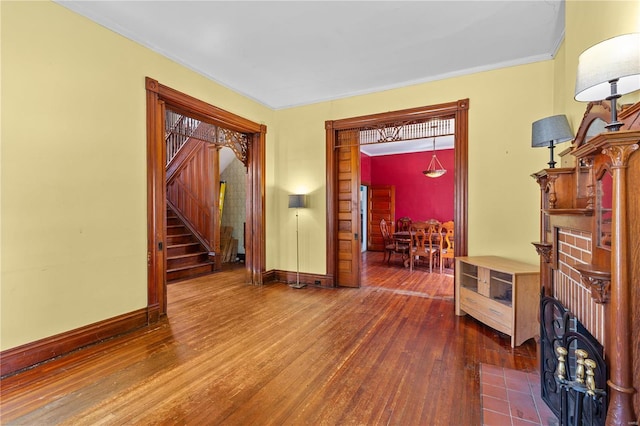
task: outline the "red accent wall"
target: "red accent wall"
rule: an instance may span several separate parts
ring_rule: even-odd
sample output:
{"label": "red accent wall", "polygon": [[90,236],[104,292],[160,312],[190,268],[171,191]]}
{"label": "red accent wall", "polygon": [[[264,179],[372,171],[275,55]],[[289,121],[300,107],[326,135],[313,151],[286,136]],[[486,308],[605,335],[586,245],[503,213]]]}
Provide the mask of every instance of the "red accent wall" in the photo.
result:
{"label": "red accent wall", "polygon": [[[433,154],[432,151],[416,153],[369,157],[370,163],[371,185],[396,185],[396,218],[407,216],[414,220],[436,219],[442,222],[454,219],[454,149],[436,151],[437,158],[448,172],[438,178],[428,178],[421,172],[427,168]],[[362,182],[364,182],[364,169],[361,169]]]}
{"label": "red accent wall", "polygon": [[361,184],[371,184],[371,157],[361,152],[360,155],[360,164]]}

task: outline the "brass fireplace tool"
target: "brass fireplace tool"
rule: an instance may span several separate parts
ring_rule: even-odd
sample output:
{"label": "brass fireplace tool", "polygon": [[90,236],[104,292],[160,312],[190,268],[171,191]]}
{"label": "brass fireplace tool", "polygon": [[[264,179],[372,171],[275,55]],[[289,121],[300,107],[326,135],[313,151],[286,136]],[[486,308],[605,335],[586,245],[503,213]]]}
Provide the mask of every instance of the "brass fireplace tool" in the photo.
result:
{"label": "brass fireplace tool", "polygon": [[567,361],[568,350],[560,345],[556,349],[558,363],[556,371],[556,376],[559,383],[581,393],[585,393],[590,396],[594,397],[598,393],[604,393],[604,390],[596,389],[595,378],[596,361],[588,358],[588,352],[582,349],[576,349],[574,352],[576,360],[575,377],[573,381],[567,379]]}

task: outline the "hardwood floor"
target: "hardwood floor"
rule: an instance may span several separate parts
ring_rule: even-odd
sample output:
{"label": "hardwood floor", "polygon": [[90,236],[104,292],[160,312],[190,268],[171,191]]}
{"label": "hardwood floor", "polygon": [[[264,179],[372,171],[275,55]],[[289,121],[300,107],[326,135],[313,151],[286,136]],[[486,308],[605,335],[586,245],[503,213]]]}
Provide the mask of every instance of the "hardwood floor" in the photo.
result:
{"label": "hardwood floor", "polygon": [[452,278],[382,264],[382,253],[366,254],[363,275],[367,285],[359,289],[325,289],[310,287],[298,290],[281,283],[256,287],[243,284],[243,269],[226,270],[213,275],[176,283],[168,287],[168,319],[162,323],[73,353],[0,381],[1,424],[48,425],[121,425],[125,424],[254,425],[306,424],[321,425],[480,425],[479,363],[529,371],[536,369],[535,343],[531,340],[512,350],[508,338],[467,317],[455,317],[452,297]]}

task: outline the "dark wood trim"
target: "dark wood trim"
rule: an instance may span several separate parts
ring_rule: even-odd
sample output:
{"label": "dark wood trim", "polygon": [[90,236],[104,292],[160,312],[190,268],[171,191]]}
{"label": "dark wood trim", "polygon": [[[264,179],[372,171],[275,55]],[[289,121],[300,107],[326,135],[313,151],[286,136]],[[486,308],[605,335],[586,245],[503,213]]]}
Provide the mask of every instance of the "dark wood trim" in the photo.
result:
{"label": "dark wood trim", "polygon": [[54,358],[86,346],[97,343],[140,328],[152,322],[153,317],[157,314],[142,308],[128,313],[66,332],[6,350],[0,353],[0,376],[5,377]]}
{"label": "dark wood trim", "polygon": [[266,126],[260,125],[260,133],[254,133],[252,138],[248,157],[246,211],[252,213],[251,220],[246,221],[245,238],[246,252],[245,263],[247,270],[247,282],[254,284],[262,284],[266,265],[265,214],[265,202],[266,186],[264,173],[265,169],[265,160]]}
{"label": "dark wood trim", "polygon": [[334,150],[337,127],[335,127],[336,121],[325,121],[326,141],[326,204],[327,210],[326,221],[327,225],[326,234],[326,268],[327,276],[331,278],[332,283],[337,275],[336,264],[337,237],[336,210],[337,209],[336,196],[337,173],[335,149]]}
{"label": "dark wood trim", "polygon": [[209,247],[210,253],[215,253],[213,260],[215,265],[214,270],[219,271],[222,266],[222,258],[220,236],[221,227],[219,225],[221,220],[220,213],[220,172],[219,161],[220,147],[210,145],[207,150],[208,162],[208,166],[205,175],[211,184],[207,185],[209,189],[204,198],[206,203],[209,207],[208,214],[212,219],[209,223],[207,233],[211,238],[205,247]]}
{"label": "dark wood trim", "polygon": [[[311,286],[323,287],[328,288],[334,287],[333,279],[327,275],[321,274],[306,273],[300,272],[299,275],[299,282]],[[295,271],[275,270],[274,269],[275,281],[283,283],[295,283],[297,276]]]}
{"label": "dark wood trim", "polygon": [[162,127],[164,112],[164,102],[159,98],[157,81],[147,78],[146,82],[147,114],[147,212],[147,271],[147,305],[157,307],[157,320],[166,313],[166,261],[164,248],[165,240],[166,205],[165,160],[165,148],[156,141],[163,140],[163,131]]}
{"label": "dark wood trim", "polygon": [[275,270],[271,270],[264,272],[262,275],[262,280],[263,284],[268,284],[278,282],[278,281]]}
{"label": "dark wood trim", "polygon": [[253,284],[261,284],[266,262],[266,249],[264,233],[265,225],[265,158],[266,126],[246,119],[163,85],[151,78],[147,77],[145,83],[147,94],[147,174],[148,262],[148,306],[158,306],[158,318],[166,313],[167,306],[166,295],[166,261],[164,252],[166,201],[166,183],[164,133],[162,126],[164,118],[164,104],[173,110],[206,122],[249,135],[247,175],[246,231],[250,238],[245,239],[247,282]]}
{"label": "dark wood trim", "polygon": [[336,241],[337,227],[335,218],[337,205],[336,200],[336,187],[337,177],[335,147],[336,132],[343,129],[353,129],[403,121],[413,121],[426,120],[436,117],[450,117],[455,119],[454,154],[455,172],[454,195],[455,250],[457,256],[466,256],[468,252],[468,236],[467,232],[468,220],[468,121],[469,99],[463,99],[458,101],[434,105],[389,112],[329,121],[325,121],[326,141],[326,183],[327,223],[326,246],[326,263],[327,277],[331,277],[331,283],[337,274],[336,265],[337,245]]}
{"label": "dark wood trim", "polygon": [[579,127],[578,127],[574,141],[577,141],[572,148],[576,149],[579,148],[586,143],[586,134],[592,122],[598,118],[603,120],[607,123],[609,123],[611,115],[611,110],[609,101],[596,101],[588,103],[588,104]]}
{"label": "dark wood trim", "polygon": [[[269,270],[262,275],[263,284],[282,283],[290,283],[296,281],[296,272],[283,270]],[[328,288],[334,287],[333,279],[325,274],[316,274],[300,272],[299,275],[300,282],[312,286]]]}
{"label": "dark wood trim", "polygon": [[259,133],[264,126],[202,101],[198,99],[161,84],[155,80],[148,77],[146,79],[146,86],[147,90],[156,93],[158,97],[170,103],[173,109],[177,112],[185,114],[197,119],[235,131],[243,133]]}
{"label": "dark wood trim", "polygon": [[402,121],[414,121],[427,120],[436,117],[445,117],[449,116],[453,118],[459,110],[468,110],[469,104],[469,99],[459,100],[459,101],[427,106],[374,114],[329,121],[326,123],[331,123],[333,130],[341,130],[346,129],[368,127],[377,125]]}
{"label": "dark wood trim", "polygon": [[454,221],[455,231],[454,238],[455,256],[466,256],[468,252],[468,237],[467,233],[468,215],[468,119],[469,99],[458,101],[455,120],[455,147],[454,154],[455,172],[454,195]]}

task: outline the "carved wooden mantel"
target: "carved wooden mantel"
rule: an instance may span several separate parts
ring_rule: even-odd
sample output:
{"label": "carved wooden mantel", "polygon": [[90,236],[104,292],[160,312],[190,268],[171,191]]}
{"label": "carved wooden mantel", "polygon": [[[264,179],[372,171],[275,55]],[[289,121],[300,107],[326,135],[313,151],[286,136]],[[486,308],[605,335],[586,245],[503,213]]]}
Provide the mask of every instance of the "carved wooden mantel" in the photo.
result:
{"label": "carved wooden mantel", "polygon": [[[624,124],[621,131],[593,133],[595,120],[606,121],[608,112],[604,103],[590,103],[569,153],[575,158],[575,166],[543,170],[532,175],[541,188],[541,223],[540,242],[532,243],[541,257],[541,283],[547,295],[553,296],[555,283],[554,269],[558,268],[559,245],[558,232],[563,229],[577,230],[590,243],[581,249],[588,253],[586,259],[571,263],[570,267],[577,271],[583,285],[590,289],[593,300],[604,308],[605,340],[604,344],[609,373],[609,400],[606,425],[636,424],[640,403],[637,390],[640,386],[640,376],[637,372],[640,367],[640,303],[637,299],[640,295],[640,249],[637,235],[640,228],[640,205],[637,187],[640,183],[640,155],[635,155],[640,146],[640,102],[624,110],[619,114]],[[605,177],[609,186],[605,187]]]}

